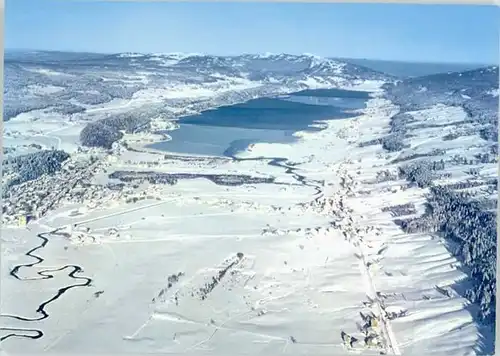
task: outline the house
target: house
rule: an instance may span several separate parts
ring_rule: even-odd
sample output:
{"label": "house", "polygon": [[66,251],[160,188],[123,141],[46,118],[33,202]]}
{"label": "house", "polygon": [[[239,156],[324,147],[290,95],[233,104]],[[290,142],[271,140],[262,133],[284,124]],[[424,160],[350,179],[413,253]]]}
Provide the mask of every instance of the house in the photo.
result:
{"label": "house", "polygon": [[24,227],[34,218],[32,215],[24,214],[23,214],[18,217],[18,223],[19,227]]}
{"label": "house", "polygon": [[18,218],[18,223],[19,227],[25,227],[27,224],[27,216],[25,215],[20,215]]}

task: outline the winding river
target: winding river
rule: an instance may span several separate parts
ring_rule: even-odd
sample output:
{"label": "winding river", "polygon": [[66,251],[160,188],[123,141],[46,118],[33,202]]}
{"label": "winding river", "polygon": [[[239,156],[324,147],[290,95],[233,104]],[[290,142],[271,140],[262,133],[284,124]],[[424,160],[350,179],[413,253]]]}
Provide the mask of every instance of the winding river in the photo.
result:
{"label": "winding river", "polygon": [[[42,240],[40,244],[24,254],[36,260],[35,262],[17,265],[8,273],[19,281],[42,280],[51,279],[55,276],[50,272],[56,272],[68,270],[68,276],[74,280],[82,282],[69,285],[59,289],[55,295],[49,299],[42,302],[38,307],[35,312],[41,316],[34,318],[27,318],[15,315],[5,314],[0,314],[0,318],[13,319],[25,322],[37,322],[49,318],[49,315],[45,309],[50,304],[56,301],[65,293],[71,289],[81,287],[86,287],[91,285],[92,279],[77,275],[83,272],[82,266],[74,265],[65,265],[56,269],[46,269],[36,272],[39,277],[29,278],[24,278],[19,276],[19,271],[23,268],[31,268],[44,262],[43,258],[33,253],[44,248],[48,244],[49,240],[46,236],[51,235],[58,235],[59,228],[50,232],[37,234],[37,237]],[[0,330],[9,333],[0,337],[0,342],[13,337],[18,337],[32,339],[39,339],[44,335],[42,330],[31,328],[24,329],[7,327],[1,326]]]}

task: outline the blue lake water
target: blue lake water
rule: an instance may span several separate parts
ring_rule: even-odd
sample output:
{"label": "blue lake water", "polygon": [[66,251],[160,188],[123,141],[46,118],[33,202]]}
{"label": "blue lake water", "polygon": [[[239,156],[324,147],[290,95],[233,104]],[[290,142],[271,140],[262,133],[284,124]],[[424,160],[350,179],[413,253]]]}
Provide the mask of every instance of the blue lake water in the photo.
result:
{"label": "blue lake water", "polygon": [[179,121],[180,127],[176,130],[168,132],[172,140],[155,143],[147,147],[173,153],[182,154],[220,156],[230,156],[251,144],[259,142],[276,143],[290,143],[297,139],[292,134],[298,131],[316,131],[320,128],[310,126],[320,121],[357,116],[351,110],[362,109],[369,98],[369,93],[335,89],[319,89],[317,90],[306,90],[288,95],[270,98],[261,98],[248,101],[244,103],[208,110],[196,115],[183,117]]}

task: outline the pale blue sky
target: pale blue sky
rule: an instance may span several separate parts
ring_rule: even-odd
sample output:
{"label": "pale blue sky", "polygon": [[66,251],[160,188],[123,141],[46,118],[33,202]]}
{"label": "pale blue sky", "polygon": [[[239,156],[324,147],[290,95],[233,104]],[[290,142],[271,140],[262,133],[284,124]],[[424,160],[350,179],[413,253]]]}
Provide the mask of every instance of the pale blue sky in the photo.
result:
{"label": "pale blue sky", "polygon": [[449,62],[498,63],[499,51],[498,26],[498,8],[493,6],[366,4],[249,3],[141,2],[51,0],[6,0],[5,23],[5,48],[83,51],[111,53],[131,51],[136,52],[197,52],[215,54],[257,53],[262,52],[310,53],[327,56],[416,61]]}

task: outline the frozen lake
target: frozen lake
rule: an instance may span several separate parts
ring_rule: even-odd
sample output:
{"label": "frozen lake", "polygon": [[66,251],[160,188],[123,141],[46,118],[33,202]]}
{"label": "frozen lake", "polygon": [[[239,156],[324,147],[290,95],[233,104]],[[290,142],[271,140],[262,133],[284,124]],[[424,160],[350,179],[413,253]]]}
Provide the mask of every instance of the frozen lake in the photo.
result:
{"label": "frozen lake", "polygon": [[309,131],[320,130],[320,128],[311,126],[320,121],[331,120],[353,116],[352,110],[363,109],[370,94],[366,92],[332,89],[317,89],[315,90],[306,90],[288,95],[271,98],[261,98],[238,104],[205,111],[199,114],[185,117],[180,120],[180,128],[169,133],[173,140],[153,144],[148,147],[174,153],[217,156],[231,155],[253,143],[261,142],[270,143],[292,143],[296,138],[292,135],[298,131]]}

